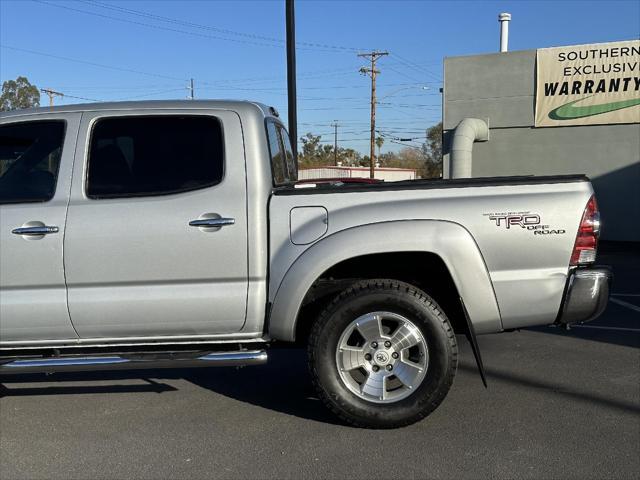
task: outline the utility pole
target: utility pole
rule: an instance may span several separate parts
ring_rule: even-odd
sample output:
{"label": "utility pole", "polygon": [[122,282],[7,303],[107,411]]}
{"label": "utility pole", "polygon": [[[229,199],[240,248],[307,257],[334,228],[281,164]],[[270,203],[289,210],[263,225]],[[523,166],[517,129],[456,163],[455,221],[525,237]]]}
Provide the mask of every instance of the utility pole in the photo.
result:
{"label": "utility pole", "polygon": [[40,91],[43,93],[47,94],[49,97],[49,106],[52,107],[54,106],[54,98],[55,96],[64,97],[64,94],[60,92],[55,91],[51,89],[41,89]]}
{"label": "utility pole", "polygon": [[358,57],[361,57],[370,59],[371,67],[364,67],[360,68],[360,72],[365,75],[369,75],[371,79],[371,119],[370,142],[370,178],[375,178],[375,126],[376,104],[376,76],[381,72],[376,69],[376,62],[380,57],[388,55],[388,52],[384,51],[373,51],[369,53],[358,54]]}
{"label": "utility pole", "polygon": [[334,163],[337,167],[338,164],[337,155],[338,148],[337,137],[337,131],[339,124],[338,126],[337,120],[334,120],[334,122],[332,125],[334,128]]}
{"label": "utility pole", "polygon": [[287,73],[288,120],[288,132],[290,137],[291,145],[293,151],[294,161],[297,162],[297,148],[298,144],[297,121],[297,104],[296,81],[296,55],[295,32],[295,11],[294,0],[285,0],[286,20],[286,39]]}
{"label": "utility pole", "polygon": [[190,88],[189,86],[190,94],[190,100],[194,100],[194,81],[192,77],[190,80]]}

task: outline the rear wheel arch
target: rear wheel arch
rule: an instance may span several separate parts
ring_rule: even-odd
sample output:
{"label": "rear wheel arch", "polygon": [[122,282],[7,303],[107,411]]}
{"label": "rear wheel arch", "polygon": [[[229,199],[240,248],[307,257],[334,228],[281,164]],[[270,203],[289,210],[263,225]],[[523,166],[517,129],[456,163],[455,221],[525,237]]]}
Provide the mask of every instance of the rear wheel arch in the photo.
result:
{"label": "rear wheel arch", "polygon": [[[502,329],[498,308],[490,278],[481,254],[472,236],[465,228],[452,222],[433,220],[412,220],[377,223],[352,228],[335,233],[318,242],[304,252],[289,268],[273,298],[268,330],[271,337],[277,340],[294,341],[298,333],[305,334],[305,322],[299,323],[302,315],[314,317],[319,314],[327,300],[331,299],[332,288],[337,292],[349,286],[348,272],[358,270],[358,280],[366,278],[392,278],[412,284],[419,288],[432,292],[435,285],[448,286],[449,297],[463,298],[478,333],[498,332]],[[322,279],[327,279],[329,284],[327,295],[313,293]],[[417,266],[424,265],[425,275],[410,275],[410,265]],[[313,311],[309,306],[309,295],[315,295],[320,300]],[[459,307],[459,302],[446,305],[452,317],[458,317],[454,310]],[[371,260],[376,261],[375,268],[371,268]]]}
{"label": "rear wheel arch", "polygon": [[466,326],[463,310],[459,300],[460,296],[457,288],[446,265],[440,256],[432,252],[421,251],[405,252],[400,251],[375,254],[367,254],[346,259],[334,265],[320,275],[308,289],[297,315],[295,335],[296,342],[305,342],[314,323],[320,314],[333,299],[346,289],[363,280],[382,278],[403,282],[425,292],[435,299],[447,315],[456,333],[464,333]]}

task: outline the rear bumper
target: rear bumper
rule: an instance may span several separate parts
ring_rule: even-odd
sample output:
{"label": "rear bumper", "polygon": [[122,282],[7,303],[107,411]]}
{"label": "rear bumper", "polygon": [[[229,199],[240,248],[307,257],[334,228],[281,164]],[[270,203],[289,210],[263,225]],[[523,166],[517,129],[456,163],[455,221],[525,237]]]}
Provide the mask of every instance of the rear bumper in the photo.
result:
{"label": "rear bumper", "polygon": [[569,277],[562,306],[556,323],[567,325],[580,322],[587,322],[595,319],[603,312],[607,305],[612,275],[610,269],[606,267],[594,267],[592,268],[582,268],[574,270]]}

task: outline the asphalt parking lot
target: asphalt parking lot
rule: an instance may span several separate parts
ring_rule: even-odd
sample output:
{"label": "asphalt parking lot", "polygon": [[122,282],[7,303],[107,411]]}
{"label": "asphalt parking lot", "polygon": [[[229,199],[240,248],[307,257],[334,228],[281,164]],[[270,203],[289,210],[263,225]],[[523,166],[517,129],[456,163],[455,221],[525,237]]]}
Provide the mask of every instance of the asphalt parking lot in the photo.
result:
{"label": "asphalt parking lot", "polygon": [[23,478],[154,478],[580,478],[638,478],[640,474],[640,287],[640,252],[611,249],[598,260],[614,266],[615,280],[612,300],[605,314],[595,322],[568,332],[549,327],[479,338],[490,387],[484,390],[465,338],[458,337],[463,356],[455,383],[445,402],[427,420],[402,430],[382,431],[356,429],[338,423],[316,399],[307,376],[302,350],[273,350],[268,365],[241,369],[204,369],[127,373],[75,374],[0,379],[0,477],[4,480]]}

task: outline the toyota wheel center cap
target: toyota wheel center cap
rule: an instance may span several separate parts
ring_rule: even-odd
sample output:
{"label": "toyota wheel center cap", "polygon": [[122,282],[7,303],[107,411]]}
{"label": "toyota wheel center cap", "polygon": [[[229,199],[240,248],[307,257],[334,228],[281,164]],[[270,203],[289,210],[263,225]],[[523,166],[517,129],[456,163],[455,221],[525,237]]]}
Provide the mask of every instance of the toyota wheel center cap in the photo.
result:
{"label": "toyota wheel center cap", "polygon": [[383,365],[384,367],[388,362],[389,364],[390,356],[387,352],[383,351],[379,351],[374,354],[374,356],[375,362],[379,365]]}

